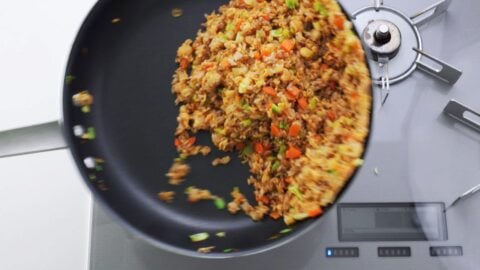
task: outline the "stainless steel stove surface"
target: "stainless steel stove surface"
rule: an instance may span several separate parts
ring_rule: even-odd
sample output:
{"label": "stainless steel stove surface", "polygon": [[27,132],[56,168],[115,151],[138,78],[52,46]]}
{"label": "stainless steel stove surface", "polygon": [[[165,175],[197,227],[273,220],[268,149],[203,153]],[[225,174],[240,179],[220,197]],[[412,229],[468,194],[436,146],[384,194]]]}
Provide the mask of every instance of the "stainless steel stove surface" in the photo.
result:
{"label": "stainless steel stove surface", "polygon": [[[91,270],[216,269],[375,269],[480,269],[480,196],[473,188],[480,184],[480,130],[475,123],[480,123],[480,116],[473,111],[480,111],[480,91],[478,87],[480,58],[480,0],[467,0],[447,1],[439,1],[437,12],[448,6],[448,11],[430,20],[427,16],[436,14],[430,10],[414,20],[419,27],[408,25],[408,18],[438,1],[432,0],[379,1],[357,0],[343,0],[342,2],[350,14],[356,17],[355,22],[360,34],[373,34],[375,41],[364,39],[379,48],[371,54],[373,73],[378,84],[375,90],[376,104],[371,142],[362,168],[350,187],[334,208],[321,218],[316,227],[293,242],[271,251],[250,257],[221,260],[196,259],[173,254],[156,248],[130,234],[114,222],[97,205],[94,212],[91,245]],[[394,38],[397,30],[401,32],[400,45],[388,44]],[[460,103],[466,104],[473,110],[469,113]],[[369,6],[369,11],[357,11]],[[457,200],[464,193],[464,199]]]}

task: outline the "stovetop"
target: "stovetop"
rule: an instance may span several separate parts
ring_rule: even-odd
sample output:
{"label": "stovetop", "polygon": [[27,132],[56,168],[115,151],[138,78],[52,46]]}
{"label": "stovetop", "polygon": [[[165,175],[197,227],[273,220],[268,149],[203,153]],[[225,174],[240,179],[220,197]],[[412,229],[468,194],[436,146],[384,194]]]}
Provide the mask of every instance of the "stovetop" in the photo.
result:
{"label": "stovetop", "polygon": [[[479,75],[476,65],[480,64],[480,2],[476,0],[452,1],[446,13],[419,27],[424,51],[462,70],[463,74],[455,84],[445,83],[424,72],[416,71],[400,82],[391,84],[388,91],[386,84],[376,86],[374,120],[371,140],[364,164],[348,190],[338,202],[347,203],[437,202],[448,206],[466,191],[480,183],[480,132],[464,125],[446,115],[443,111],[449,101],[454,99],[480,111],[480,91],[477,80]],[[91,270],[206,269],[212,270],[219,269],[318,269],[476,269],[480,263],[480,213],[476,206],[480,204],[480,193],[448,209],[445,214],[447,233],[445,239],[432,241],[339,241],[337,206],[320,219],[316,227],[293,242],[266,253],[248,257],[224,260],[195,259],[174,254],[153,247],[123,229],[96,205],[94,209],[91,251]],[[384,0],[386,5],[411,15],[438,1],[430,0],[402,1]],[[342,0],[343,4],[350,14],[364,7],[373,5],[371,0]],[[409,256],[381,256],[379,248],[401,247],[399,255],[407,248]],[[330,257],[339,248],[347,248],[356,256]],[[432,250],[441,247],[450,248],[454,253]],[[381,105],[389,91],[388,99]],[[424,61],[436,65],[423,57]],[[389,252],[396,254],[394,248]]]}

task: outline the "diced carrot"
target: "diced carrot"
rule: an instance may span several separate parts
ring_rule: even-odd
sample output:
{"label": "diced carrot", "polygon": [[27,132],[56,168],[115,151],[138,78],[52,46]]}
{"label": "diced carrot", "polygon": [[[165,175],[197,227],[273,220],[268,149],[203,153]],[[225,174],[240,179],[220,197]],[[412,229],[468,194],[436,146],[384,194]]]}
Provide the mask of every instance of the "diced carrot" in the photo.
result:
{"label": "diced carrot", "polygon": [[352,48],[354,52],[359,52],[362,48],[361,44],[359,43],[361,42],[356,41],[358,42],[355,42],[353,43]]}
{"label": "diced carrot", "polygon": [[338,14],[337,13],[334,17],[334,23],[336,27],[340,30],[343,30],[344,28],[344,21],[345,23],[343,16]]}
{"label": "diced carrot", "polygon": [[293,95],[289,92],[287,90],[286,94],[287,98],[288,99],[292,101],[294,101],[296,99],[294,95]]}
{"label": "diced carrot", "polygon": [[281,135],[281,131],[279,127],[277,125],[273,124],[271,124],[271,134],[276,137],[279,137]]}
{"label": "diced carrot", "polygon": [[299,106],[301,109],[305,109],[308,108],[308,103],[306,98],[302,97],[303,98],[298,99],[298,101],[297,101]]}
{"label": "diced carrot", "polygon": [[313,138],[317,141],[319,141],[323,138],[321,136],[317,134],[318,135],[314,135]]}
{"label": "diced carrot", "polygon": [[240,142],[235,145],[236,150],[240,150],[244,148],[245,146],[245,144]]}
{"label": "diced carrot", "polygon": [[273,50],[272,51],[272,47],[268,46],[263,46],[261,49],[261,54],[263,57],[267,57],[271,55],[269,54],[271,54]]}
{"label": "diced carrot", "polygon": [[268,204],[269,203],[269,199],[268,197],[264,195],[257,199],[257,201],[259,201],[265,204]]}
{"label": "diced carrot", "polygon": [[323,212],[323,210],[319,207],[315,207],[317,208],[314,208],[309,211],[308,212],[309,217],[313,218],[316,217],[320,216]]}
{"label": "diced carrot", "polygon": [[271,218],[275,220],[279,219],[280,218],[280,214],[279,213],[275,211],[276,212],[271,212],[270,215]]}
{"label": "diced carrot", "polygon": [[270,19],[271,18],[267,15],[263,15],[262,17],[265,21],[269,21]]}
{"label": "diced carrot", "polygon": [[214,66],[214,63],[210,62],[207,62],[203,64],[202,67],[203,70],[207,70]]}
{"label": "diced carrot", "polygon": [[174,144],[177,148],[180,147],[181,143],[179,139],[177,137],[174,141]]}
{"label": "diced carrot", "polygon": [[184,58],[180,59],[180,67],[182,70],[186,70],[188,68],[189,64],[189,63],[188,59]]}
{"label": "diced carrot", "polygon": [[288,177],[284,179],[285,182],[289,184],[291,184],[293,181],[294,180],[290,177]]}
{"label": "diced carrot", "polygon": [[255,152],[259,154],[263,154],[265,149],[264,150],[264,146],[260,143],[259,144],[258,142],[254,144]]}
{"label": "diced carrot", "polygon": [[334,121],[337,119],[337,115],[336,115],[335,111],[330,110],[327,112],[327,116],[329,120]]}
{"label": "diced carrot", "polygon": [[259,52],[255,52],[254,57],[256,60],[261,60],[262,58],[261,54]]}
{"label": "diced carrot", "polygon": [[285,39],[281,44],[281,48],[287,52],[288,52],[292,51],[295,45],[295,41],[290,39]]}
{"label": "diced carrot", "polygon": [[291,137],[297,137],[300,133],[301,128],[300,124],[296,123],[294,123],[290,126],[288,134]]}
{"label": "diced carrot", "polygon": [[360,96],[358,92],[353,92],[349,95],[354,99],[358,99]]}
{"label": "diced carrot", "polygon": [[269,86],[265,86],[264,88],[263,86],[263,92],[268,95],[275,97],[276,96],[276,92],[274,88]]}
{"label": "diced carrot", "polygon": [[235,30],[238,32],[241,28],[242,24],[243,26],[244,21],[242,20],[240,20],[235,26]]}
{"label": "diced carrot", "polygon": [[302,153],[299,149],[294,146],[290,146],[288,150],[286,152],[286,157],[290,159],[296,159],[300,157],[301,157]]}
{"label": "diced carrot", "polygon": [[196,137],[189,137],[191,138],[187,139],[186,144],[188,146],[192,146],[194,145],[196,141]]}
{"label": "diced carrot", "polygon": [[295,86],[289,86],[286,91],[287,91],[287,98],[291,100],[296,100],[298,96],[300,93],[300,89]]}
{"label": "diced carrot", "polygon": [[228,60],[227,59],[223,59],[220,63],[220,66],[224,69],[229,69],[231,65],[230,64]]}

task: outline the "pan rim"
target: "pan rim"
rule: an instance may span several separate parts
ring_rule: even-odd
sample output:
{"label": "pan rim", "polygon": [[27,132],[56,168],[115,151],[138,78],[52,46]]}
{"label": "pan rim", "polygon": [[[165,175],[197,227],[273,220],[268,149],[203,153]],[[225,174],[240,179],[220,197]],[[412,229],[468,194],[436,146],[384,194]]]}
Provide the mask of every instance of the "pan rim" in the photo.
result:
{"label": "pan rim", "polygon": [[[78,150],[74,146],[72,133],[70,129],[71,121],[69,111],[71,107],[71,101],[67,94],[69,90],[69,86],[64,82],[62,98],[62,113],[59,122],[70,151],[71,156],[75,163],[84,183],[93,195],[92,197],[94,202],[101,206],[103,211],[107,212],[110,218],[127,230],[134,233],[135,236],[156,248],[179,255],[201,259],[225,259],[246,257],[256,255],[270,251],[290,243],[314,229],[322,221],[321,217],[305,222],[311,222],[301,229],[293,233],[261,246],[230,253],[211,252],[213,253],[201,253],[188,249],[179,247],[157,239],[150,236],[126,220],[110,206],[97,188],[88,180],[88,176]],[[90,10],[81,25],[77,33],[69,54],[65,72],[65,77],[69,75],[75,64],[78,53],[81,49],[81,41],[86,33],[90,22],[96,18],[96,13],[112,1],[107,0],[103,1],[97,1]],[[373,77],[370,88],[371,101],[370,106],[369,129],[364,144],[364,148],[361,156],[362,160],[367,154],[371,138],[371,134],[373,129],[373,117],[375,105]],[[355,169],[342,189],[337,196],[335,202],[325,208],[325,213],[333,208],[350,186],[361,167]],[[342,11],[350,22],[353,21],[341,2],[337,0]],[[365,60],[371,79],[371,65],[367,57],[367,52],[365,52]],[[361,40],[354,23],[352,29],[356,36]],[[89,238],[89,253],[88,258],[91,259],[91,241]],[[94,237],[91,227],[89,237]]]}

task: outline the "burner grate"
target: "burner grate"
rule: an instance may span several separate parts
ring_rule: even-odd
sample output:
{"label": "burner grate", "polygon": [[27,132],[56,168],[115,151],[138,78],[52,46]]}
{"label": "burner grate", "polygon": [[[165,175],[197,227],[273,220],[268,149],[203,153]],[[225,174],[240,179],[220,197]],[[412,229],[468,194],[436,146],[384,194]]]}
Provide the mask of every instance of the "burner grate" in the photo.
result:
{"label": "burner grate", "polygon": [[[455,84],[462,75],[462,71],[431,55],[423,50],[423,45],[422,38],[420,34],[419,27],[430,21],[434,18],[446,12],[452,0],[444,0],[432,5],[410,17],[398,10],[384,5],[384,0],[374,0],[373,5],[360,9],[352,14],[352,19],[357,28],[361,31],[361,37],[366,48],[368,57],[372,63],[372,75],[374,79],[374,83],[381,87],[381,94],[382,106],[389,96],[390,86],[407,78],[417,69],[422,71],[441,81],[452,85]],[[439,67],[435,67],[422,60],[425,58]]]}

